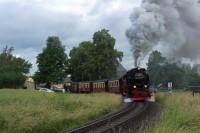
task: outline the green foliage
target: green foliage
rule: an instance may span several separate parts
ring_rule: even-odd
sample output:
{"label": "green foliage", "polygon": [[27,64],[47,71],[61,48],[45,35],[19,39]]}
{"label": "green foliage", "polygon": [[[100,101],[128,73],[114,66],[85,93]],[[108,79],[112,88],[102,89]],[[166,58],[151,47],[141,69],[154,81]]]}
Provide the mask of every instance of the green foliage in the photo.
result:
{"label": "green foliage", "polygon": [[169,82],[173,82],[173,87],[176,88],[182,88],[187,87],[191,85],[198,85],[192,82],[199,81],[200,81],[200,75],[197,74],[197,73],[191,66],[187,64],[183,64],[180,62],[169,61],[167,58],[163,57],[161,53],[157,51],[153,51],[150,55],[147,65],[148,67],[148,73],[149,73],[152,86],[156,87],[160,84],[164,85],[163,86],[163,87],[167,87],[167,83]]}
{"label": "green foliage", "polygon": [[[165,78],[166,73],[163,70],[163,66],[167,61],[168,60],[164,57],[162,57],[161,53],[157,51],[155,51],[151,53],[147,64],[148,67],[147,70],[150,76],[150,80],[152,85],[154,86],[158,86],[157,85],[164,82],[166,80],[164,79],[163,78],[164,76]],[[160,78],[161,76],[162,78]]]}
{"label": "green foliage", "polygon": [[67,67],[67,56],[65,53],[65,49],[62,45],[58,37],[51,36],[53,37],[48,37],[46,46],[43,50],[37,57],[38,71],[35,73],[34,78],[38,83],[46,83],[50,84],[52,82],[61,82],[66,75]]}
{"label": "green foliage", "polygon": [[81,42],[79,45],[79,47],[74,47],[70,52],[70,58],[71,56],[70,62],[70,66],[72,75],[72,79],[75,80],[80,80],[84,79],[87,80],[91,79],[95,79],[96,74],[95,73],[95,58],[94,60],[95,54],[95,46],[92,42],[88,41],[84,41],[86,42]]}
{"label": "green foliage", "polygon": [[72,78],[72,80],[79,81],[93,80],[97,80],[114,77],[116,74],[116,69],[118,64],[122,59],[123,53],[114,49],[115,43],[115,39],[110,35],[108,30],[102,29],[103,30],[94,33],[93,38],[93,42],[89,41],[85,41],[80,43],[78,47],[74,47],[70,52],[70,58],[71,56],[70,62]]}
{"label": "green foliage", "polygon": [[0,55],[0,88],[6,87],[7,88],[15,88],[23,86],[23,84],[25,80],[25,74],[29,73],[29,69],[30,69],[32,65],[27,61],[24,60],[24,59],[17,57],[16,57],[12,55],[13,47],[8,48],[7,45],[3,50],[3,51]]}

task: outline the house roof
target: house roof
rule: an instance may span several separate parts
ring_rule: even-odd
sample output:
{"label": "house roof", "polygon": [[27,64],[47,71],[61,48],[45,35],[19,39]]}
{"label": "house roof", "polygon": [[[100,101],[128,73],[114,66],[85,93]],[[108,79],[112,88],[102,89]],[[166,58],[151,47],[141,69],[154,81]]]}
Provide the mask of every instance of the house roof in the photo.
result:
{"label": "house roof", "polygon": [[119,64],[117,68],[117,78],[119,78],[123,76],[127,71],[124,66],[120,63]]}

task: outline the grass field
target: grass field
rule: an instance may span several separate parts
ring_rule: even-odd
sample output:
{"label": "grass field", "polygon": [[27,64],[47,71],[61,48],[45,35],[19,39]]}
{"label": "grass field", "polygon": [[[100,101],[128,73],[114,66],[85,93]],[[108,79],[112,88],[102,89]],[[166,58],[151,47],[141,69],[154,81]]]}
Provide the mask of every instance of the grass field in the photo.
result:
{"label": "grass field", "polygon": [[160,119],[152,124],[149,128],[144,131],[146,133],[200,133],[200,95],[198,94],[197,94],[193,97],[191,92],[177,92],[171,94],[165,93],[161,93],[157,94],[157,101],[161,103],[164,107],[164,111]]}
{"label": "grass field", "polygon": [[18,90],[2,89],[0,92],[0,133],[55,133],[60,131],[66,129],[72,128],[80,125],[89,120],[94,119],[104,114],[116,110],[120,106],[121,102],[121,97],[118,95],[101,93],[97,94],[80,94],[82,95],[74,94],[63,94],[39,92],[34,90]]}

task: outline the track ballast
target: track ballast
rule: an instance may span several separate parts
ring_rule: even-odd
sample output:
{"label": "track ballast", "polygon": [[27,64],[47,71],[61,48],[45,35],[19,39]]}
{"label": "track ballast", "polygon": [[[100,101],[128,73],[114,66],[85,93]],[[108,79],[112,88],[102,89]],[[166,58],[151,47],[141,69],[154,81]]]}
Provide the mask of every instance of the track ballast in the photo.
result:
{"label": "track ballast", "polygon": [[145,125],[155,116],[159,114],[160,114],[161,108],[158,104],[150,102],[135,102],[137,103],[132,103],[126,104],[118,111],[114,113],[111,113],[99,119],[86,124],[83,126],[79,128],[74,129],[70,131],[62,131],[62,133],[131,133],[138,132],[139,128],[143,125]]}

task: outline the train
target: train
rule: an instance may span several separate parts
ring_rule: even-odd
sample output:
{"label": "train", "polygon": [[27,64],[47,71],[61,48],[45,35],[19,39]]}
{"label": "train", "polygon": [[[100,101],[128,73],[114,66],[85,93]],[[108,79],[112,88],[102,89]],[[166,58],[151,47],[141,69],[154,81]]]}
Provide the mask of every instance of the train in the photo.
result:
{"label": "train", "polygon": [[72,81],[64,83],[64,89],[73,93],[86,93],[101,92],[105,92],[121,94],[121,95],[134,101],[143,101],[148,100],[151,96],[151,92],[149,88],[150,85],[149,80],[149,76],[144,68],[134,68],[126,72],[126,74],[118,79],[110,79],[94,81],[76,82],[72,82]]}

